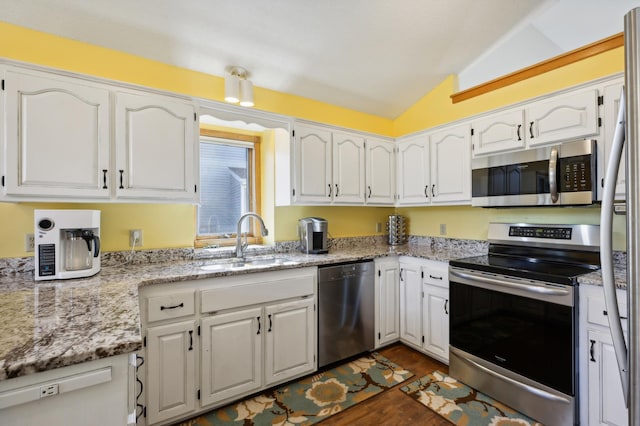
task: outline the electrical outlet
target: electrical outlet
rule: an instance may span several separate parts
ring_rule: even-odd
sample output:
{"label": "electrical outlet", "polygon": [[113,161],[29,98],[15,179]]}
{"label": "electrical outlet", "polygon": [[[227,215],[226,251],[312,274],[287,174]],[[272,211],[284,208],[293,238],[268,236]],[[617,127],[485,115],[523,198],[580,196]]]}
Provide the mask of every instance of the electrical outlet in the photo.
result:
{"label": "electrical outlet", "polygon": [[57,383],[55,384],[51,384],[45,385],[40,387],[40,398],[45,398],[53,396],[58,394],[59,392],[59,387]]}
{"label": "electrical outlet", "polygon": [[33,252],[35,247],[35,245],[34,234],[27,233],[26,235],[25,233],[24,248],[25,252]]}
{"label": "electrical outlet", "polygon": [[446,224],[440,224],[440,235],[446,235]]}
{"label": "electrical outlet", "polygon": [[129,245],[130,247],[134,247],[134,241],[135,243],[135,247],[141,247],[143,244],[143,234],[141,229],[134,229],[129,231]]}

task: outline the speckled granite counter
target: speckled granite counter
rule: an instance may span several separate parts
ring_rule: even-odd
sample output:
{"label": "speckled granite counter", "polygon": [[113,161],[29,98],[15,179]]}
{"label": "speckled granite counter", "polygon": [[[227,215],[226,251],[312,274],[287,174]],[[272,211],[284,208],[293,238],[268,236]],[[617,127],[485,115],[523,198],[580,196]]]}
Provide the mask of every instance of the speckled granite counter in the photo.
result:
{"label": "speckled granite counter", "polygon": [[[614,252],[613,262],[614,260],[614,278],[617,289],[627,289],[626,263],[626,252]],[[579,277],[578,280],[579,284],[602,286],[603,284],[601,271],[599,269],[598,271],[585,275]]]}
{"label": "speckled granite counter", "polygon": [[241,274],[370,259],[392,255],[404,255],[442,261],[485,253],[487,245],[483,242],[430,238],[423,241],[416,240],[407,245],[392,247],[373,240],[358,244],[335,244],[328,255],[306,255],[292,252],[285,255],[296,265],[278,265],[243,269],[238,271],[205,271],[201,267],[219,260],[196,258],[184,261],[154,259],[160,263],[121,264],[103,267],[99,274],[91,278],[56,281],[34,281],[32,272],[0,275],[0,380],[8,379],[60,367],[139,350],[142,345],[138,293],[138,287],[159,283],[176,282],[220,276]]}

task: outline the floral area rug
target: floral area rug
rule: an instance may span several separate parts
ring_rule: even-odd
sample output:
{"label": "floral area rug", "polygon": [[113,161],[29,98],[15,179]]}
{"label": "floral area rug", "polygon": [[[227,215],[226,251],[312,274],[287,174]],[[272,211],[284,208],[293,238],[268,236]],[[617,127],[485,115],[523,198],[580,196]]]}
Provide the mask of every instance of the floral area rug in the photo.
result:
{"label": "floral area rug", "polygon": [[464,426],[542,426],[542,424],[483,394],[445,374],[438,371],[435,371],[399,389],[437,413],[441,416],[455,425]]}
{"label": "floral area rug", "polygon": [[410,378],[413,374],[375,352],[366,356],[317,374],[266,392],[255,397],[207,413],[181,424],[181,426],[242,425],[310,425],[318,422],[347,408],[376,395]]}

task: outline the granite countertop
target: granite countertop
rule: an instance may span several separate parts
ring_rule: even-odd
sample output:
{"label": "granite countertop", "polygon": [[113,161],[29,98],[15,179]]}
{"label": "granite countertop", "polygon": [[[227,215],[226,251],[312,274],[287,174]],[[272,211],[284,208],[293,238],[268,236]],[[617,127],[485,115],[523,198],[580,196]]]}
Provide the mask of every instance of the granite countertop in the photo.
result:
{"label": "granite countertop", "polygon": [[[376,243],[345,247],[335,246],[328,254],[310,255],[293,252],[276,254],[291,261],[286,264],[253,267],[236,270],[206,271],[201,267],[225,261],[197,255],[195,260],[176,260],[154,263],[128,264],[121,263],[103,267],[100,273],[90,278],[52,281],[34,281],[32,272],[0,276],[0,381],[97,359],[136,351],[142,348],[138,291],[139,287],[162,283],[177,283],[197,279],[330,264],[400,255],[439,261],[445,261],[484,254],[487,247],[483,242],[436,239],[429,244],[408,244],[397,246]],[[596,272],[579,278],[579,284],[602,285],[600,272]],[[618,288],[626,288],[626,277],[622,266],[615,270]]]}
{"label": "granite countertop", "polygon": [[103,267],[100,273],[90,278],[49,281],[34,281],[33,272],[0,276],[0,381],[38,372],[139,350],[142,346],[138,292],[140,286],[183,281],[206,278],[370,259],[392,255],[405,255],[441,261],[480,254],[482,245],[414,245],[410,244],[392,247],[385,244],[374,244],[358,247],[336,248],[324,255],[309,255],[298,253],[277,254],[297,263],[293,265],[271,265],[232,271],[204,271],[202,266],[222,260],[204,259]]}

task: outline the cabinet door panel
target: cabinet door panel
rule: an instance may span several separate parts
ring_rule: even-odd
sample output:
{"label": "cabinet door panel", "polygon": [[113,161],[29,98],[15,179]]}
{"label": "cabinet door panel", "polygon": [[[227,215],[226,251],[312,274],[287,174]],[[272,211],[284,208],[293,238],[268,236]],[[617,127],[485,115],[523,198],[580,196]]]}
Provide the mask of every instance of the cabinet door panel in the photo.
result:
{"label": "cabinet door panel", "polygon": [[10,69],[6,71],[6,130],[7,134],[6,191],[8,195],[36,195],[46,197],[76,197],[109,198],[109,190],[105,180],[110,172],[109,167],[110,126],[109,121],[109,92],[104,88],[74,79]]}
{"label": "cabinet door panel", "polygon": [[472,136],[473,156],[519,149],[524,148],[525,144],[524,110],[518,108],[517,110],[500,113],[474,121],[473,126],[474,131]]}
{"label": "cabinet door panel", "polygon": [[422,331],[422,315],[421,311],[422,297],[421,269],[420,266],[400,262],[400,336],[403,341],[421,347]]}
{"label": "cabinet door panel", "polygon": [[397,261],[394,262],[376,262],[376,268],[379,272],[376,276],[376,306],[377,310],[376,315],[376,337],[377,347],[381,346],[399,339],[400,335],[400,325],[399,309],[400,305],[399,272],[399,265]]}
{"label": "cabinet door panel", "polygon": [[468,124],[449,128],[430,135],[431,181],[431,187],[432,203],[459,203],[463,202],[470,203],[471,199],[470,130]]}
{"label": "cabinet door panel", "polygon": [[429,204],[431,197],[429,185],[429,152],[428,137],[424,135],[420,135],[402,141],[398,143],[398,151],[397,166],[399,204]]}
{"label": "cabinet door panel", "polygon": [[321,203],[326,204],[330,203],[333,192],[332,181],[332,166],[331,159],[332,139],[330,131],[318,127],[299,125],[296,128],[296,144],[295,148],[296,166],[296,202],[303,203]]}
{"label": "cabinet door panel", "polygon": [[202,406],[207,405],[258,389],[262,384],[262,335],[266,331],[261,308],[254,308],[240,311],[216,315],[202,319],[201,326],[202,345],[201,352],[201,392]]}
{"label": "cabinet door panel", "polygon": [[147,333],[148,346],[146,363],[148,383],[147,398],[148,404],[147,411],[149,423],[154,423],[193,411],[195,407],[195,350],[193,345],[194,321],[188,321],[148,328]]}
{"label": "cabinet door panel", "polygon": [[537,102],[527,108],[526,112],[528,145],[532,147],[552,142],[559,142],[575,138],[597,135],[598,131],[597,116],[597,90],[591,90],[557,97],[550,100],[545,100]]}
{"label": "cabinet door panel", "polygon": [[265,374],[266,384],[270,384],[283,381],[287,379],[315,369],[315,348],[314,344],[316,340],[315,327],[314,302],[312,298],[298,300],[265,307],[266,351],[265,356]]}
{"label": "cabinet door panel", "polygon": [[424,285],[424,291],[423,318],[423,332],[425,339],[423,346],[424,349],[439,359],[444,361],[448,359],[449,332],[448,309],[448,290],[430,285]]}
{"label": "cabinet door panel", "polygon": [[344,133],[333,132],[333,147],[332,151],[333,165],[333,203],[351,203],[362,204],[365,200],[364,190],[365,184],[365,157],[364,138]]}
{"label": "cabinet door panel", "polygon": [[116,98],[115,116],[116,142],[116,185],[118,197],[185,199],[191,199],[195,197],[194,156],[196,141],[194,134],[195,121],[194,117],[195,111],[193,105],[166,97],[125,93],[117,93]]}
{"label": "cabinet door panel", "polygon": [[626,426],[628,422],[628,414],[624,402],[622,387],[611,337],[608,332],[600,332],[589,330],[588,334],[589,350],[589,370],[588,374],[589,386],[589,425]]}
{"label": "cabinet door panel", "polygon": [[380,205],[392,205],[395,201],[395,159],[394,144],[388,142],[378,141],[371,139],[367,139],[366,144],[366,203],[371,205],[375,204]]}

